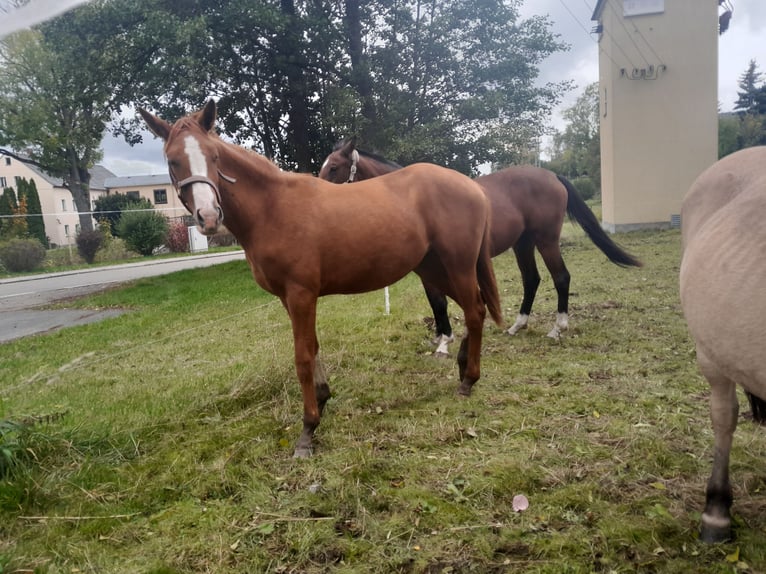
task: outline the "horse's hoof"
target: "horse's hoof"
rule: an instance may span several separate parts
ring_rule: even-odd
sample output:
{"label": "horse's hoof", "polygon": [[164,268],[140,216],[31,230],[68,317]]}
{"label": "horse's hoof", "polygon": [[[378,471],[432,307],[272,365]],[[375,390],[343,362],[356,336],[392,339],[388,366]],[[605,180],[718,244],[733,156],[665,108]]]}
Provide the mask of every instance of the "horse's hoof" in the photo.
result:
{"label": "horse's hoof", "polygon": [[731,523],[728,519],[725,522],[721,519],[709,518],[703,514],[700,530],[700,540],[710,544],[728,542],[733,540],[733,533],[731,527]]}
{"label": "horse's hoof", "polygon": [[547,335],[547,337],[555,340],[558,341],[561,339],[561,331],[559,331],[559,329],[554,327]]}
{"label": "horse's hoof", "polygon": [[458,388],[458,395],[462,397],[470,397],[472,392],[472,386],[464,383],[461,383]]}
{"label": "horse's hoof", "polygon": [[505,331],[509,336],[513,336],[517,334],[520,330],[525,329],[528,327],[526,325],[516,326],[518,325],[514,325]]}
{"label": "horse's hoof", "polygon": [[296,447],[293,458],[300,459],[310,458],[312,455],[312,449],[309,447]]}

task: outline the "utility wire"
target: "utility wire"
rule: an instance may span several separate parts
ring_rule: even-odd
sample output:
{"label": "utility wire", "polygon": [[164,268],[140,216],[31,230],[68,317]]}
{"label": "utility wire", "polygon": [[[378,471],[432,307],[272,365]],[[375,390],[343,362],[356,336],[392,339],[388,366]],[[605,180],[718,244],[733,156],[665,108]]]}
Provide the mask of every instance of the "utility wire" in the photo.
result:
{"label": "utility wire", "polygon": [[[624,23],[625,17],[619,18],[618,16],[617,20],[624,31],[626,36],[629,38],[640,58],[643,59],[647,66],[650,66],[651,64],[644,55],[642,51],[634,39],[632,34],[628,30]],[[619,7],[614,6],[614,3],[607,1],[612,4],[616,13],[618,8]]]}
{"label": "utility wire", "polygon": [[[565,4],[564,0],[559,0],[560,2],[578,24],[586,33],[592,41],[598,43],[598,41],[593,38],[590,31],[586,28],[569,7]],[[610,33],[606,30],[603,31],[612,39],[612,43],[620,50],[625,57],[632,68],[635,68],[630,58]],[[617,68],[622,68],[607,51],[603,50],[599,47],[599,52],[604,54]]]}

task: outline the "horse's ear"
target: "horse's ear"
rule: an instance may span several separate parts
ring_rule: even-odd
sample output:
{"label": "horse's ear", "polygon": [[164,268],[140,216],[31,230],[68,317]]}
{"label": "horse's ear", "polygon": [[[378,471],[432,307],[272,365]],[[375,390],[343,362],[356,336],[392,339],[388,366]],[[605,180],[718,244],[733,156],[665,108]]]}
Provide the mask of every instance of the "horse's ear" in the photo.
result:
{"label": "horse's ear", "polygon": [[356,138],[355,136],[345,141],[340,149],[341,154],[345,157],[350,158],[356,146]]}
{"label": "horse's ear", "polygon": [[214,100],[210,99],[206,104],[202,111],[200,118],[200,124],[203,129],[207,132],[212,131],[214,127],[216,118],[216,104]]}
{"label": "horse's ear", "polygon": [[166,121],[141,108],[137,109],[151,132],[166,142],[171,129],[171,125]]}

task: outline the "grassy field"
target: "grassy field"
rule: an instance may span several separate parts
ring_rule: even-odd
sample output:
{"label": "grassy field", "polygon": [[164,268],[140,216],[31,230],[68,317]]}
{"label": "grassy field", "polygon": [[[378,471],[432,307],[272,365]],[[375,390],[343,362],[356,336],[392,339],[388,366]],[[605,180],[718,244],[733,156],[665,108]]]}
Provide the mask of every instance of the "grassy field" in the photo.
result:
{"label": "grassy field", "polygon": [[[643,269],[614,267],[579,231],[567,226],[562,249],[573,279],[569,330],[559,342],[545,337],[555,318],[555,292],[545,271],[529,329],[512,338],[490,323],[486,328],[481,377],[470,399],[458,399],[456,362],[432,357],[426,318],[430,313],[418,279],[412,275],[391,287],[391,315],[383,314],[383,292],[322,299],[319,310],[319,337],[333,392],[317,434],[316,456],[306,461],[291,458],[301,426],[302,404],[293,365],[291,328],[281,304],[255,286],[243,261],[151,279],[67,305],[126,308],[132,311],[107,321],[0,345],[0,572],[239,573],[577,573],[606,572],[687,573],[766,572],[766,433],[742,416],[731,458],[737,541],[707,547],[696,536],[712,454],[706,382],[699,376],[678,300],[679,232],[630,233],[617,239],[646,263]],[[513,321],[522,291],[513,256],[507,253],[494,260],[507,321]],[[520,493],[529,499],[529,509],[515,513],[511,501]]]}

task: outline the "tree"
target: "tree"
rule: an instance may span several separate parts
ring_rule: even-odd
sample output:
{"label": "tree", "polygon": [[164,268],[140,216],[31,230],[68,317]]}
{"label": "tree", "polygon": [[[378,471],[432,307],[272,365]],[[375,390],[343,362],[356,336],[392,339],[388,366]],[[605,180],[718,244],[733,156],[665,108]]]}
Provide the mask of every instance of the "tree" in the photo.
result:
{"label": "tree", "polygon": [[759,83],[762,77],[761,73],[757,71],[758,66],[755,60],[750,60],[747,70],[743,74],[740,78],[739,85],[740,91],[737,92],[738,98],[733,109],[741,113],[758,113],[758,104],[761,97],[759,93]]}
{"label": "tree", "polygon": [[467,173],[486,161],[513,162],[543,130],[548,116],[567,84],[561,83],[536,86],[537,64],[546,56],[565,47],[550,34],[548,19],[537,17],[520,22],[518,16],[519,0],[399,0],[343,1],[314,0],[246,1],[197,0],[182,12],[169,0],[151,3],[143,22],[162,21],[166,28],[150,40],[139,27],[130,41],[138,43],[159,38],[163,45],[142,90],[141,105],[154,109],[168,117],[178,117],[190,108],[199,108],[209,96],[218,97],[219,124],[224,134],[238,143],[246,143],[287,169],[316,170],[335,141],[358,130],[366,137],[360,143],[402,163],[426,160],[455,167]]}
{"label": "tree", "polygon": [[26,207],[26,223],[29,236],[35,238],[44,246],[48,246],[48,239],[45,232],[45,228],[39,196],[34,179],[28,180],[25,178],[17,178],[16,183],[19,203],[24,200]]}
{"label": "tree", "polygon": [[387,152],[391,159],[404,164],[423,160],[450,166],[467,173],[475,171],[479,164],[489,161],[502,165],[515,162],[543,132],[548,115],[568,83],[536,86],[537,64],[546,56],[565,47],[548,32],[548,20],[539,16],[519,22],[517,1],[510,2],[478,0],[403,0],[399,2],[376,2],[377,16],[369,21],[366,38],[375,89],[379,128],[372,146]]}
{"label": "tree", "polygon": [[554,148],[551,160],[547,167],[569,177],[576,177],[586,175],[598,186],[600,179],[600,147],[599,124],[599,93],[598,83],[592,83],[586,87],[573,105],[562,112],[564,118],[568,123],[563,132],[554,135]]}
{"label": "tree", "polygon": [[30,161],[52,175],[62,177],[80,214],[80,225],[83,230],[93,229],[90,215],[89,170],[100,158],[100,143],[105,129],[123,104],[130,100],[130,92],[135,86],[134,77],[147,62],[125,47],[131,45],[124,42],[136,13],[124,10],[119,2],[98,0],[78,7],[33,29],[14,33],[0,40],[0,83],[4,86],[0,96],[0,144],[16,149],[24,149]]}
{"label": "tree", "polygon": [[95,202],[93,212],[96,220],[100,223],[107,221],[110,232],[114,236],[118,236],[119,223],[123,212],[130,209],[140,209],[144,210],[153,209],[151,202],[143,198],[136,199],[125,194],[115,193],[99,197]]}
{"label": "tree", "polygon": [[11,236],[11,230],[13,227],[13,221],[16,216],[18,206],[16,196],[14,190],[9,187],[5,187],[0,198],[0,238],[3,238]]}

